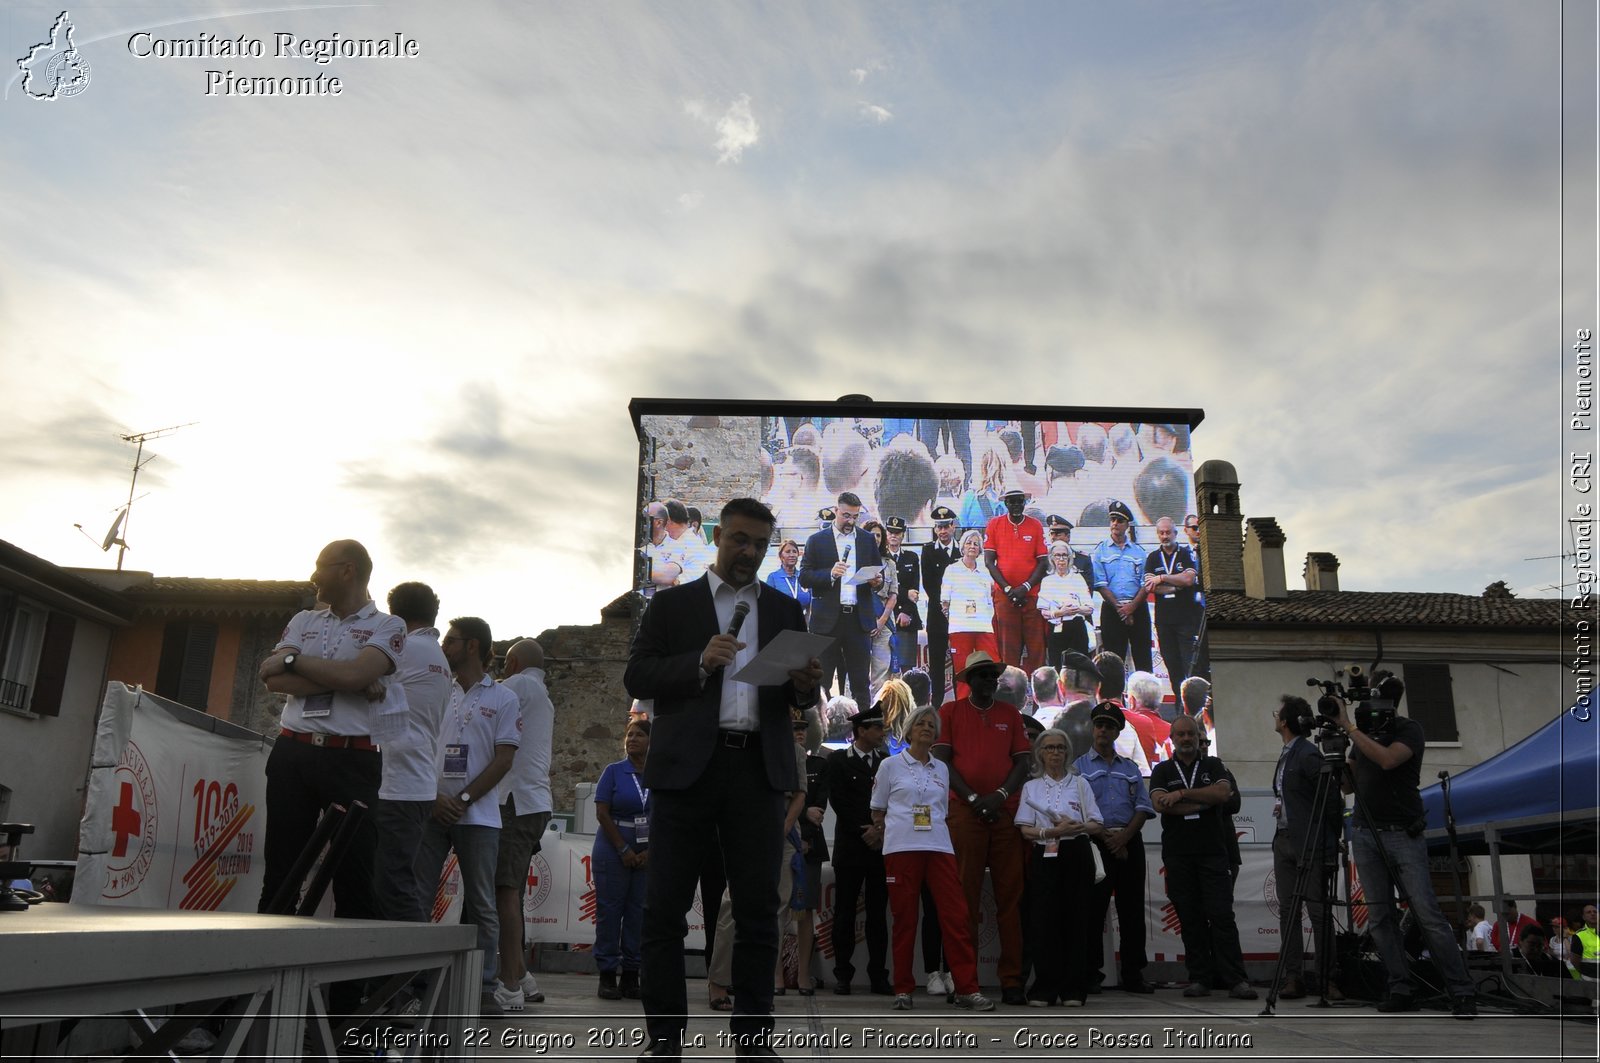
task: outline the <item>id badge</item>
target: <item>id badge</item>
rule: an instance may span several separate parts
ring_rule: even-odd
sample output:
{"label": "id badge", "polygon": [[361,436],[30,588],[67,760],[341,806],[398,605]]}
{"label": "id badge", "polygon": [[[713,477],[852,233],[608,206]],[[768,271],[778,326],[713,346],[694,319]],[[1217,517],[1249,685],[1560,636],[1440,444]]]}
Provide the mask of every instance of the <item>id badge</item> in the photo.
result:
{"label": "id badge", "polygon": [[333,695],[329,693],[307,696],[302,712],[302,717],[306,719],[322,718],[327,717],[331,714]]}
{"label": "id badge", "polygon": [[640,844],[644,844],[648,843],[649,824],[649,819],[648,815],[641,814],[633,817],[633,825],[636,843]]}
{"label": "id badge", "polygon": [[444,748],[444,759],[443,778],[453,780],[467,780],[468,746],[464,744],[446,744]]}
{"label": "id badge", "polygon": [[912,806],[912,823],[914,831],[931,831],[932,827],[931,812],[931,806],[924,804]]}
{"label": "id badge", "polygon": [[964,614],[969,617],[976,617],[978,609],[977,601],[968,599],[964,604]]}
{"label": "id badge", "polygon": [[1059,854],[1060,838],[1051,838],[1045,843],[1043,855],[1046,858],[1056,858]]}
{"label": "id badge", "polygon": [[1186,820],[1198,820],[1202,817],[1200,813],[1190,813],[1182,817]]}

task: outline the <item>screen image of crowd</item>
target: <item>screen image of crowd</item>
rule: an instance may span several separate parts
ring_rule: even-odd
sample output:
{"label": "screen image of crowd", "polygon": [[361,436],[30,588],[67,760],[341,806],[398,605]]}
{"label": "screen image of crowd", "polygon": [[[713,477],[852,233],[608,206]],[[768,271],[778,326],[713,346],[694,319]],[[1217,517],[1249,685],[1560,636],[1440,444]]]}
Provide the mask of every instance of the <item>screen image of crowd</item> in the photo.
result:
{"label": "screen image of crowd", "polygon": [[[827,742],[849,742],[845,705],[872,706],[887,679],[915,669],[926,674],[940,697],[963,692],[954,670],[976,648],[1031,675],[1048,668],[1088,689],[1064,689],[1066,701],[1091,695],[1083,670],[1066,667],[1066,658],[1117,654],[1125,672],[1153,676],[1162,691],[1143,744],[1125,738],[1124,748],[1145,774],[1172,751],[1167,728],[1180,710],[1185,679],[1209,679],[1189,424],[1074,421],[797,416],[720,418],[719,432],[734,422],[750,444],[727,458],[744,479],[777,519],[777,531],[759,572],[762,582],[800,601],[812,629],[838,635],[839,618],[814,616],[813,593],[825,554],[829,570],[848,551],[849,574],[880,565],[859,599],[870,624],[854,614],[834,660],[825,661],[824,689],[834,705],[824,721]],[[710,538],[720,499],[682,489],[682,497],[651,498],[640,515],[641,593],[690,582],[703,574],[715,555]],[[1208,715],[1201,724],[1215,742]]]}

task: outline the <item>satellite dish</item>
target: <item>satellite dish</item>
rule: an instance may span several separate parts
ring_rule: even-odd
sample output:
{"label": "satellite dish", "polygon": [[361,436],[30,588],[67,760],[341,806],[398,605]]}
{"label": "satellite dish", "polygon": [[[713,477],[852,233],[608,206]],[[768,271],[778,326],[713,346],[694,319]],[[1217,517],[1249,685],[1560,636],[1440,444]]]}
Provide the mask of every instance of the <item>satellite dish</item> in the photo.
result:
{"label": "satellite dish", "polygon": [[115,545],[126,545],[117,537],[129,510],[125,507],[119,510],[113,524],[104,537],[101,546],[102,552],[107,552]]}

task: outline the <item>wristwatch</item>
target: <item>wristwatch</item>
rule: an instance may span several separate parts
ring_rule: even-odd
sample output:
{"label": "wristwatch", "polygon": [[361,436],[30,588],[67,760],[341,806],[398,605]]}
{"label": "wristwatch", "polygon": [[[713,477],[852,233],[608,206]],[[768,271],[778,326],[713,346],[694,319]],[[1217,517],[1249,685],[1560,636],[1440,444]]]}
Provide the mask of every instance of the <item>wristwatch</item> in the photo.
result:
{"label": "wristwatch", "polygon": [[289,653],[283,659],[283,665],[285,673],[293,674],[295,671],[295,665],[298,655],[295,653]]}
{"label": "wristwatch", "polygon": [[465,805],[471,805],[473,798],[469,791],[464,790],[458,795],[458,799]]}
{"label": "wristwatch", "polygon": [[976,804],[978,800],[978,796],[976,792],[972,792],[967,795],[967,801],[969,805]]}

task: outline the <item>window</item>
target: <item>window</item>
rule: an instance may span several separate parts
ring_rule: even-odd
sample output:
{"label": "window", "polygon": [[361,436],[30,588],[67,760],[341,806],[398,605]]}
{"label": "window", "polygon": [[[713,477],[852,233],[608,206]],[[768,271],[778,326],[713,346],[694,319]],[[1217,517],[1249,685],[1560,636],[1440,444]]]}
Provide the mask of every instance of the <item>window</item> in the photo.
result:
{"label": "window", "polygon": [[200,621],[174,621],[167,624],[164,631],[156,688],[157,695],[202,711],[206,711],[218,630],[216,623]]}
{"label": "window", "polygon": [[51,612],[41,605],[17,598],[14,594],[0,592],[0,708],[43,716],[59,716],[75,628],[75,618],[63,613]]}
{"label": "window", "polygon": [[1400,671],[1407,689],[1401,704],[1401,711],[1422,726],[1426,739],[1431,742],[1454,742],[1459,740],[1449,664],[1441,662],[1417,662],[1402,665]]}

